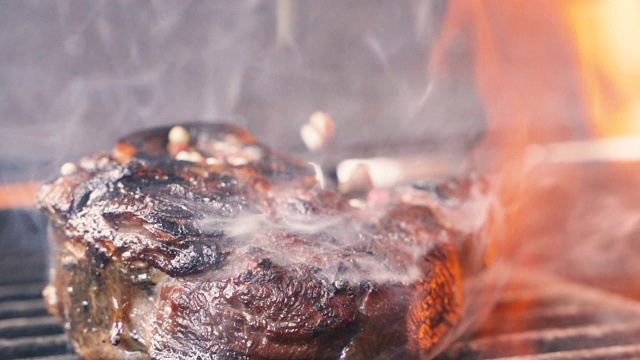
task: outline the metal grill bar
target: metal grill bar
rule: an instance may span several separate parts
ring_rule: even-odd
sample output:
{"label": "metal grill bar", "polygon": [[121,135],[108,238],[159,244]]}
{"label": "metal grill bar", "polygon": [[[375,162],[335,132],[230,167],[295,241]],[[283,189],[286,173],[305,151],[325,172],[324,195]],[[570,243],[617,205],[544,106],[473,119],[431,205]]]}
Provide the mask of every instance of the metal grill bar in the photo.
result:
{"label": "metal grill bar", "polygon": [[11,339],[0,339],[0,359],[20,359],[38,356],[64,354],[68,353],[67,337],[63,334],[59,334],[57,335],[53,335],[32,337]]}
{"label": "metal grill bar", "polygon": [[468,344],[473,350],[482,354],[481,359],[488,359],[509,356],[555,352],[563,350],[570,350],[635,344],[640,342],[640,322],[636,323],[609,325],[597,325],[571,328],[567,329],[547,329],[497,336],[475,340]]}
{"label": "metal grill bar", "polygon": [[45,283],[41,281],[37,282],[15,285],[6,285],[0,286],[0,302],[12,300],[35,299],[42,297],[42,291],[45,285]]}
{"label": "metal grill bar", "polygon": [[23,257],[18,255],[16,258],[2,259],[2,263],[0,263],[0,285],[21,284],[33,282],[42,282],[47,272],[47,266],[46,259],[42,256]]}
{"label": "metal grill bar", "polygon": [[528,271],[517,273],[490,318],[485,322],[471,339],[457,343],[440,358],[445,359],[492,359],[496,360],[557,359],[567,360],[584,359],[623,359],[640,358],[640,325],[640,305],[636,302],[618,295],[589,287],[565,281],[548,275]]}
{"label": "metal grill bar", "polygon": [[589,305],[581,306],[573,304],[545,308],[519,312],[497,312],[492,315],[490,322],[482,326],[482,334],[489,334],[498,335],[508,333],[520,332],[530,330],[541,330],[551,328],[565,328],[585,326],[596,323],[609,324],[624,322],[627,318],[634,314],[627,312],[613,312],[604,310],[597,306],[593,305]]}
{"label": "metal grill bar", "polygon": [[54,318],[48,314],[42,296],[42,291],[45,285],[47,274],[47,266],[46,241],[44,235],[44,222],[42,218],[28,210],[0,211],[0,246],[3,250],[0,254],[0,359],[21,359],[62,360],[80,360],[76,355],[71,355],[71,350],[61,324]]}
{"label": "metal grill bar", "polygon": [[0,302],[0,320],[13,318],[39,316],[47,315],[45,304],[42,299],[34,299],[30,300],[10,301]]}
{"label": "metal grill bar", "polygon": [[615,346],[592,349],[571,351],[562,351],[549,354],[543,354],[535,355],[501,358],[498,360],[627,360],[640,358],[640,345],[629,345],[627,346]]}
{"label": "metal grill bar", "polygon": [[40,317],[33,317],[9,319],[5,320],[0,320],[0,338],[9,339],[21,337],[27,337],[63,333],[64,331],[58,320],[50,316],[42,316]]}
{"label": "metal grill bar", "polygon": [[43,286],[41,282],[0,286],[0,359],[21,359],[54,355],[54,359],[47,357],[41,359],[53,360],[57,357],[61,360],[79,359],[72,357],[65,359],[55,355],[66,355],[71,352],[62,326],[58,320],[47,314],[46,308],[41,294]]}

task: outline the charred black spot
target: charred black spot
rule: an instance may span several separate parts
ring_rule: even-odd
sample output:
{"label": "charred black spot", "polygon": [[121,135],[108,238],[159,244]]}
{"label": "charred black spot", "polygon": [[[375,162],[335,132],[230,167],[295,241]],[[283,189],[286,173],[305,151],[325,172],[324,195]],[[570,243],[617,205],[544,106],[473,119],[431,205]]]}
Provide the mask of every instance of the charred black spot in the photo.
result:
{"label": "charred black spot", "polygon": [[103,249],[102,249],[97,246],[88,246],[87,249],[87,257],[92,269],[100,270],[104,269],[111,259],[110,255]]}
{"label": "charred black spot", "polygon": [[257,265],[266,269],[271,269],[273,266],[273,264],[270,259],[266,258],[262,258],[261,260],[257,262]]}
{"label": "charred black spot", "polygon": [[309,201],[298,198],[289,198],[287,204],[289,209],[297,213],[302,214],[311,214],[314,212],[314,208],[313,204]]}
{"label": "charred black spot", "polygon": [[363,281],[359,283],[359,289],[365,292],[371,292],[375,290],[376,288],[376,284],[370,281]]}
{"label": "charred black spot", "polygon": [[349,284],[347,281],[341,280],[337,280],[332,283],[332,284],[336,292],[339,292],[347,290],[349,288]]}
{"label": "charred black spot", "polygon": [[79,212],[83,209],[88,202],[91,195],[91,191],[87,191],[81,195],[79,199],[75,202],[74,207],[74,211]]}
{"label": "charred black spot", "polygon": [[189,241],[173,244],[169,244],[153,241],[151,241],[143,246],[125,246],[129,256],[126,260],[128,263],[138,260],[146,262],[160,270],[171,276],[183,276],[195,274],[214,268],[218,267],[224,258],[216,244],[198,241]]}
{"label": "charred black spot", "polygon": [[176,219],[158,217],[156,222],[154,224],[158,229],[169,234],[173,235],[174,237],[195,236],[199,236],[200,232],[193,224]]}
{"label": "charred black spot", "polygon": [[253,279],[253,272],[249,270],[250,271],[245,272],[242,277],[242,281],[248,283]]}
{"label": "charred black spot", "polygon": [[235,186],[239,183],[238,182],[234,177],[225,174],[220,177],[220,181],[221,181],[220,185],[224,187]]}
{"label": "charred black spot", "polygon": [[313,328],[310,335],[313,337],[318,337],[326,333],[326,329],[325,329],[318,327],[314,327],[316,328]]}

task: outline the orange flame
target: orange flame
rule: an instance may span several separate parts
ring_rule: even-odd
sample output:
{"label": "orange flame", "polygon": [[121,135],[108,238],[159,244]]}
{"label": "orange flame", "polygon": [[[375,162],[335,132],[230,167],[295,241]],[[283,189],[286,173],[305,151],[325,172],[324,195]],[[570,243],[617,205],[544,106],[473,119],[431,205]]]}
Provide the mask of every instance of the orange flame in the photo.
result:
{"label": "orange flame", "polygon": [[[528,167],[527,158],[531,146],[575,140],[635,134],[640,134],[640,40],[640,0],[567,0],[563,1],[531,0],[509,1],[452,0],[433,55],[431,70],[439,73],[446,72],[451,63],[456,61],[456,49],[464,47],[472,50],[475,85],[485,108],[487,122],[487,135],[479,151],[480,163],[489,174],[499,174],[498,193],[507,210],[508,243],[520,247],[524,242],[534,240],[541,232],[562,231],[574,202],[586,186],[582,167],[539,165],[534,169]],[[570,184],[571,190],[566,192],[540,191],[542,181]],[[544,221],[547,226],[542,230],[532,218]]]}
{"label": "orange flame", "polygon": [[640,134],[640,1],[635,0],[597,1],[566,1],[563,14],[577,43],[579,65],[584,83],[584,93],[589,109],[588,117],[598,135],[607,137],[634,134]]}

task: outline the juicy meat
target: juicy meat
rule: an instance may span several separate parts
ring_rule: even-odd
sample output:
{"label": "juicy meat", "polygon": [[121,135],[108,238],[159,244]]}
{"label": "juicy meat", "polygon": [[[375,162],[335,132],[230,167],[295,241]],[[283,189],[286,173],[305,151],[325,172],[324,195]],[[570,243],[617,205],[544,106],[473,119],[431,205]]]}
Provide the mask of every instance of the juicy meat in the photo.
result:
{"label": "juicy meat", "polygon": [[223,124],[184,124],[189,136],[179,155],[167,138],[170,127],[136,133],[120,141],[111,155],[101,154],[81,159],[75,172],[45,184],[39,192],[38,205],[50,218],[50,237],[54,251],[51,282],[44,292],[50,311],[64,322],[75,350],[85,359],[401,359],[426,357],[459,320],[462,303],[462,277],[457,244],[476,230],[447,224],[448,213],[434,205],[441,198],[461,204],[468,200],[468,183],[453,182],[410,187],[389,192],[386,201],[355,209],[342,195],[318,186],[312,166],[268,150],[243,129]]}

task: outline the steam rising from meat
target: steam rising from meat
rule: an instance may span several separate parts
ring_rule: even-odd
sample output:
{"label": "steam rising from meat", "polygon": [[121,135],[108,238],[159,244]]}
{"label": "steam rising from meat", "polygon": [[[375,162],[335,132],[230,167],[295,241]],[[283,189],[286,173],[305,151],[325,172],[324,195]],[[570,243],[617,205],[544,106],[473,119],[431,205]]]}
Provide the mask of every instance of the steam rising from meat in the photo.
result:
{"label": "steam rising from meat", "polygon": [[[148,3],[73,2],[69,1],[40,3],[7,1],[0,3],[0,121],[0,182],[49,178],[58,172],[61,163],[110,147],[112,140],[132,130],[192,118],[226,118],[245,126],[278,149],[301,154],[321,164],[346,157],[383,156],[389,151],[465,153],[480,137],[485,110],[489,121],[480,165],[498,175],[494,180],[506,192],[499,194],[513,220],[507,234],[529,254],[540,255],[550,244],[567,246],[552,266],[557,267],[568,259],[569,266],[599,263],[595,273],[613,263],[633,269],[638,265],[618,261],[628,253],[637,254],[638,208],[632,200],[634,170],[602,167],[594,175],[617,177],[621,171],[626,180],[592,181],[591,171],[577,166],[522,169],[520,160],[526,145],[589,138],[590,128],[583,120],[592,117],[592,105],[627,98],[621,112],[606,113],[607,107],[598,108],[598,133],[620,133],[603,127],[620,113],[629,129],[638,110],[632,93],[606,98],[596,80],[583,90],[580,79],[600,80],[599,63],[576,61],[577,53],[589,60],[591,36],[581,36],[577,46],[571,35],[589,35],[592,27],[580,25],[580,12],[559,12],[552,2],[528,2],[487,6],[480,1],[452,1],[448,8],[444,2],[368,2],[362,6],[340,1],[298,3],[287,10],[295,26],[281,26],[276,1],[238,1],[224,4],[159,1]],[[336,119],[335,139],[324,153],[307,155],[297,133],[309,115],[320,108]],[[221,224],[240,239],[250,230],[262,230],[272,225],[261,215],[242,213],[242,228],[212,216],[199,220],[202,232]],[[303,219],[289,219],[291,228],[302,233],[337,228],[343,218],[329,217],[310,224]],[[499,277],[490,272],[469,283],[469,289],[488,287]],[[616,92],[633,92],[637,84],[613,82]],[[596,61],[621,54],[601,50]],[[474,309],[485,309],[492,295],[487,295]],[[567,1],[562,8],[577,8],[581,2]],[[596,198],[595,202],[577,195],[586,193]],[[590,193],[604,188],[610,195]],[[617,81],[632,77],[611,75]],[[638,66],[624,67],[636,74]],[[278,34],[285,27],[294,33]],[[577,244],[566,241],[578,236]]]}
{"label": "steam rising from meat", "polygon": [[[422,103],[423,95],[432,82],[425,72],[430,47],[435,38],[445,5],[406,2],[346,3],[340,1],[295,3],[288,11],[292,21],[290,41],[278,43],[279,12],[277,1],[243,1],[227,3],[156,1],[148,3],[126,2],[115,5],[107,1],[86,2],[64,1],[41,4],[11,0],[0,4],[0,86],[3,90],[0,114],[3,128],[0,134],[0,161],[13,167],[2,174],[9,181],[51,178],[62,163],[110,147],[110,140],[139,129],[193,119],[223,118],[244,126],[280,151],[306,152],[297,132],[311,114],[320,109],[332,115],[338,122],[333,146],[324,154],[315,155],[316,162],[354,152],[379,153],[403,147],[463,153],[475,140],[481,128],[481,114],[469,86],[457,82],[451,94],[442,86],[443,93]],[[459,121],[451,122],[462,103],[469,111]]]}
{"label": "steam rising from meat", "polygon": [[[112,156],[101,153],[81,159],[76,170],[43,185],[38,196],[38,205],[50,218],[52,244],[56,247],[51,282],[46,293],[49,310],[67,324],[73,346],[84,358],[117,358],[130,351],[154,358],[190,357],[195,349],[207,360],[222,356],[280,358],[386,358],[389,353],[426,358],[448,341],[459,323],[461,312],[473,307],[480,291],[464,304],[462,293],[467,284],[486,272],[491,263],[492,242],[486,230],[491,214],[486,204],[486,189],[478,179],[454,180],[388,189],[387,201],[366,203],[360,208],[351,207],[343,195],[318,187],[313,169],[305,163],[273,151],[258,143],[246,130],[232,125],[198,123],[140,131],[118,141]],[[482,212],[483,225],[474,217],[454,215],[471,209]],[[198,159],[180,159],[182,152],[201,154]],[[70,311],[85,302],[89,303],[85,312]],[[137,313],[148,313],[147,320],[135,319]],[[212,165],[203,159],[218,159]]]}
{"label": "steam rising from meat", "polygon": [[[457,164],[481,133],[483,114],[467,72],[455,78],[425,72],[431,49],[446,8],[445,2],[407,2],[347,3],[340,1],[298,3],[293,9],[294,32],[284,44],[277,42],[278,14],[275,1],[240,1],[225,3],[156,1],[151,3],[53,2],[41,4],[8,1],[0,4],[0,89],[2,96],[0,114],[3,130],[0,134],[0,181],[42,180],[57,175],[61,164],[110,147],[113,140],[134,130],[194,118],[224,118],[246,127],[277,149],[295,153],[306,153],[297,132],[311,114],[319,109],[332,115],[336,122],[335,137],[326,152],[304,156],[325,166],[347,156],[356,157],[448,152]],[[339,231],[342,218],[329,216],[320,220],[289,218],[287,226],[302,233]],[[241,239],[247,230],[265,226],[264,217],[242,213],[243,227],[228,225],[230,233]],[[203,218],[199,225],[204,232],[221,219]],[[417,275],[410,268],[405,282]],[[377,278],[389,276],[378,272]]]}

